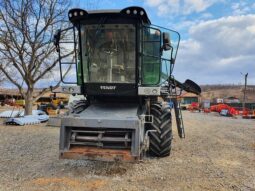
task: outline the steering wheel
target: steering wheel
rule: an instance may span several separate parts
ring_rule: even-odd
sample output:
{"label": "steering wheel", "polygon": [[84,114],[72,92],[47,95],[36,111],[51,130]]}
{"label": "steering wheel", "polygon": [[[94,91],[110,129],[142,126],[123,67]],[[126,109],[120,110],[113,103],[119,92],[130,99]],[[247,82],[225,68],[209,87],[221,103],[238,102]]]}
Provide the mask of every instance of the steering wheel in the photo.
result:
{"label": "steering wheel", "polygon": [[131,41],[129,41],[122,43],[118,44],[118,47],[116,44],[118,43],[114,43],[110,41],[106,42],[100,45],[99,48],[100,52],[103,52],[109,55],[116,55],[120,53],[121,52],[126,51],[130,52],[129,51],[135,50],[135,43]]}
{"label": "steering wheel", "polygon": [[103,52],[109,55],[118,55],[116,54],[120,53],[120,49],[119,48],[115,43],[109,41],[107,42],[106,42],[99,46],[99,47],[100,52]]}

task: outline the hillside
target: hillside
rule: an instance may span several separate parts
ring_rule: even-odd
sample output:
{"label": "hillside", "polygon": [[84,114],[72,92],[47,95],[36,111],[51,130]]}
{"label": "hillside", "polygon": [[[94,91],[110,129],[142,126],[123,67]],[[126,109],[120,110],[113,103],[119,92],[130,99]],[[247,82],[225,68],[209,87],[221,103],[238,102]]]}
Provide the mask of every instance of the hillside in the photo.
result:
{"label": "hillside", "polygon": [[[211,99],[216,98],[233,97],[231,96],[239,98],[242,102],[243,98],[243,86],[239,85],[201,85],[202,93],[202,99]],[[247,94],[246,98],[247,102],[255,102],[255,85],[251,85],[253,86],[247,86]]]}

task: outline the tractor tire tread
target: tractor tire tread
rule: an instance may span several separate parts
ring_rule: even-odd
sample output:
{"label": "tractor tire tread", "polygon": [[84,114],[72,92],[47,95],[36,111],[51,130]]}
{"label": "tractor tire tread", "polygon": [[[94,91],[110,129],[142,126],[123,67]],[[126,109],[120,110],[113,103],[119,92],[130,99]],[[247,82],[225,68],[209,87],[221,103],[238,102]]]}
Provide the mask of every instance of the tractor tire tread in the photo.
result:
{"label": "tractor tire tread", "polygon": [[156,132],[152,132],[149,134],[150,138],[150,142],[149,153],[154,156],[161,157],[165,157],[170,155],[171,150],[172,134],[172,130],[171,125],[172,127],[171,114],[170,109],[167,107],[163,107],[160,103],[156,103],[151,105],[151,114],[153,117],[153,121],[149,125],[149,129],[154,130],[156,130]]}

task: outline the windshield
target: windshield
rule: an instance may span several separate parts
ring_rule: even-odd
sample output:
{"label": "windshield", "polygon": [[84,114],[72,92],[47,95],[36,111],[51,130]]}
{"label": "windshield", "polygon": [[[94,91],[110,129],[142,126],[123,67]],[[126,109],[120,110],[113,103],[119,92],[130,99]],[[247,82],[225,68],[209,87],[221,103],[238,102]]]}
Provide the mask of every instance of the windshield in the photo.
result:
{"label": "windshield", "polygon": [[82,57],[84,78],[84,82],[105,83],[135,83],[135,26],[130,24],[104,24],[99,26],[97,25],[86,25],[82,26],[81,30],[82,48]]}

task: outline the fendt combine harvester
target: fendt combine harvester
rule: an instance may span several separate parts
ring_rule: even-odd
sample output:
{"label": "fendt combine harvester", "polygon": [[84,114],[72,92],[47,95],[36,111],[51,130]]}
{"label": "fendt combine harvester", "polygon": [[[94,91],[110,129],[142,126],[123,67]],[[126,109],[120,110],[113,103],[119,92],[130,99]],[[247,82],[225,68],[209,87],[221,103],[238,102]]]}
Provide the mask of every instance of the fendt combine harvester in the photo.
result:
{"label": "fendt combine harvester", "polygon": [[[172,74],[180,39],[177,32],[158,26],[152,25],[144,9],[139,7],[130,7],[120,10],[106,10],[88,11],[80,9],[71,9],[68,14],[72,27],[57,32],[54,40],[60,59],[61,78],[63,83],[71,83],[71,76],[77,75],[74,84],[62,86],[62,92],[74,94],[84,95],[85,99],[72,104],[69,114],[62,119],[60,134],[60,158],[71,159],[84,159],[110,161],[133,161],[140,160],[147,153],[159,157],[169,156],[171,151],[172,131],[172,122],[170,102],[174,103],[174,107],[179,137],[184,138],[184,128],[177,96],[182,90],[198,94],[202,92],[199,86],[190,80],[181,83],[174,79]],[[70,76],[64,74],[69,71]],[[69,39],[62,38],[67,35]]]}

